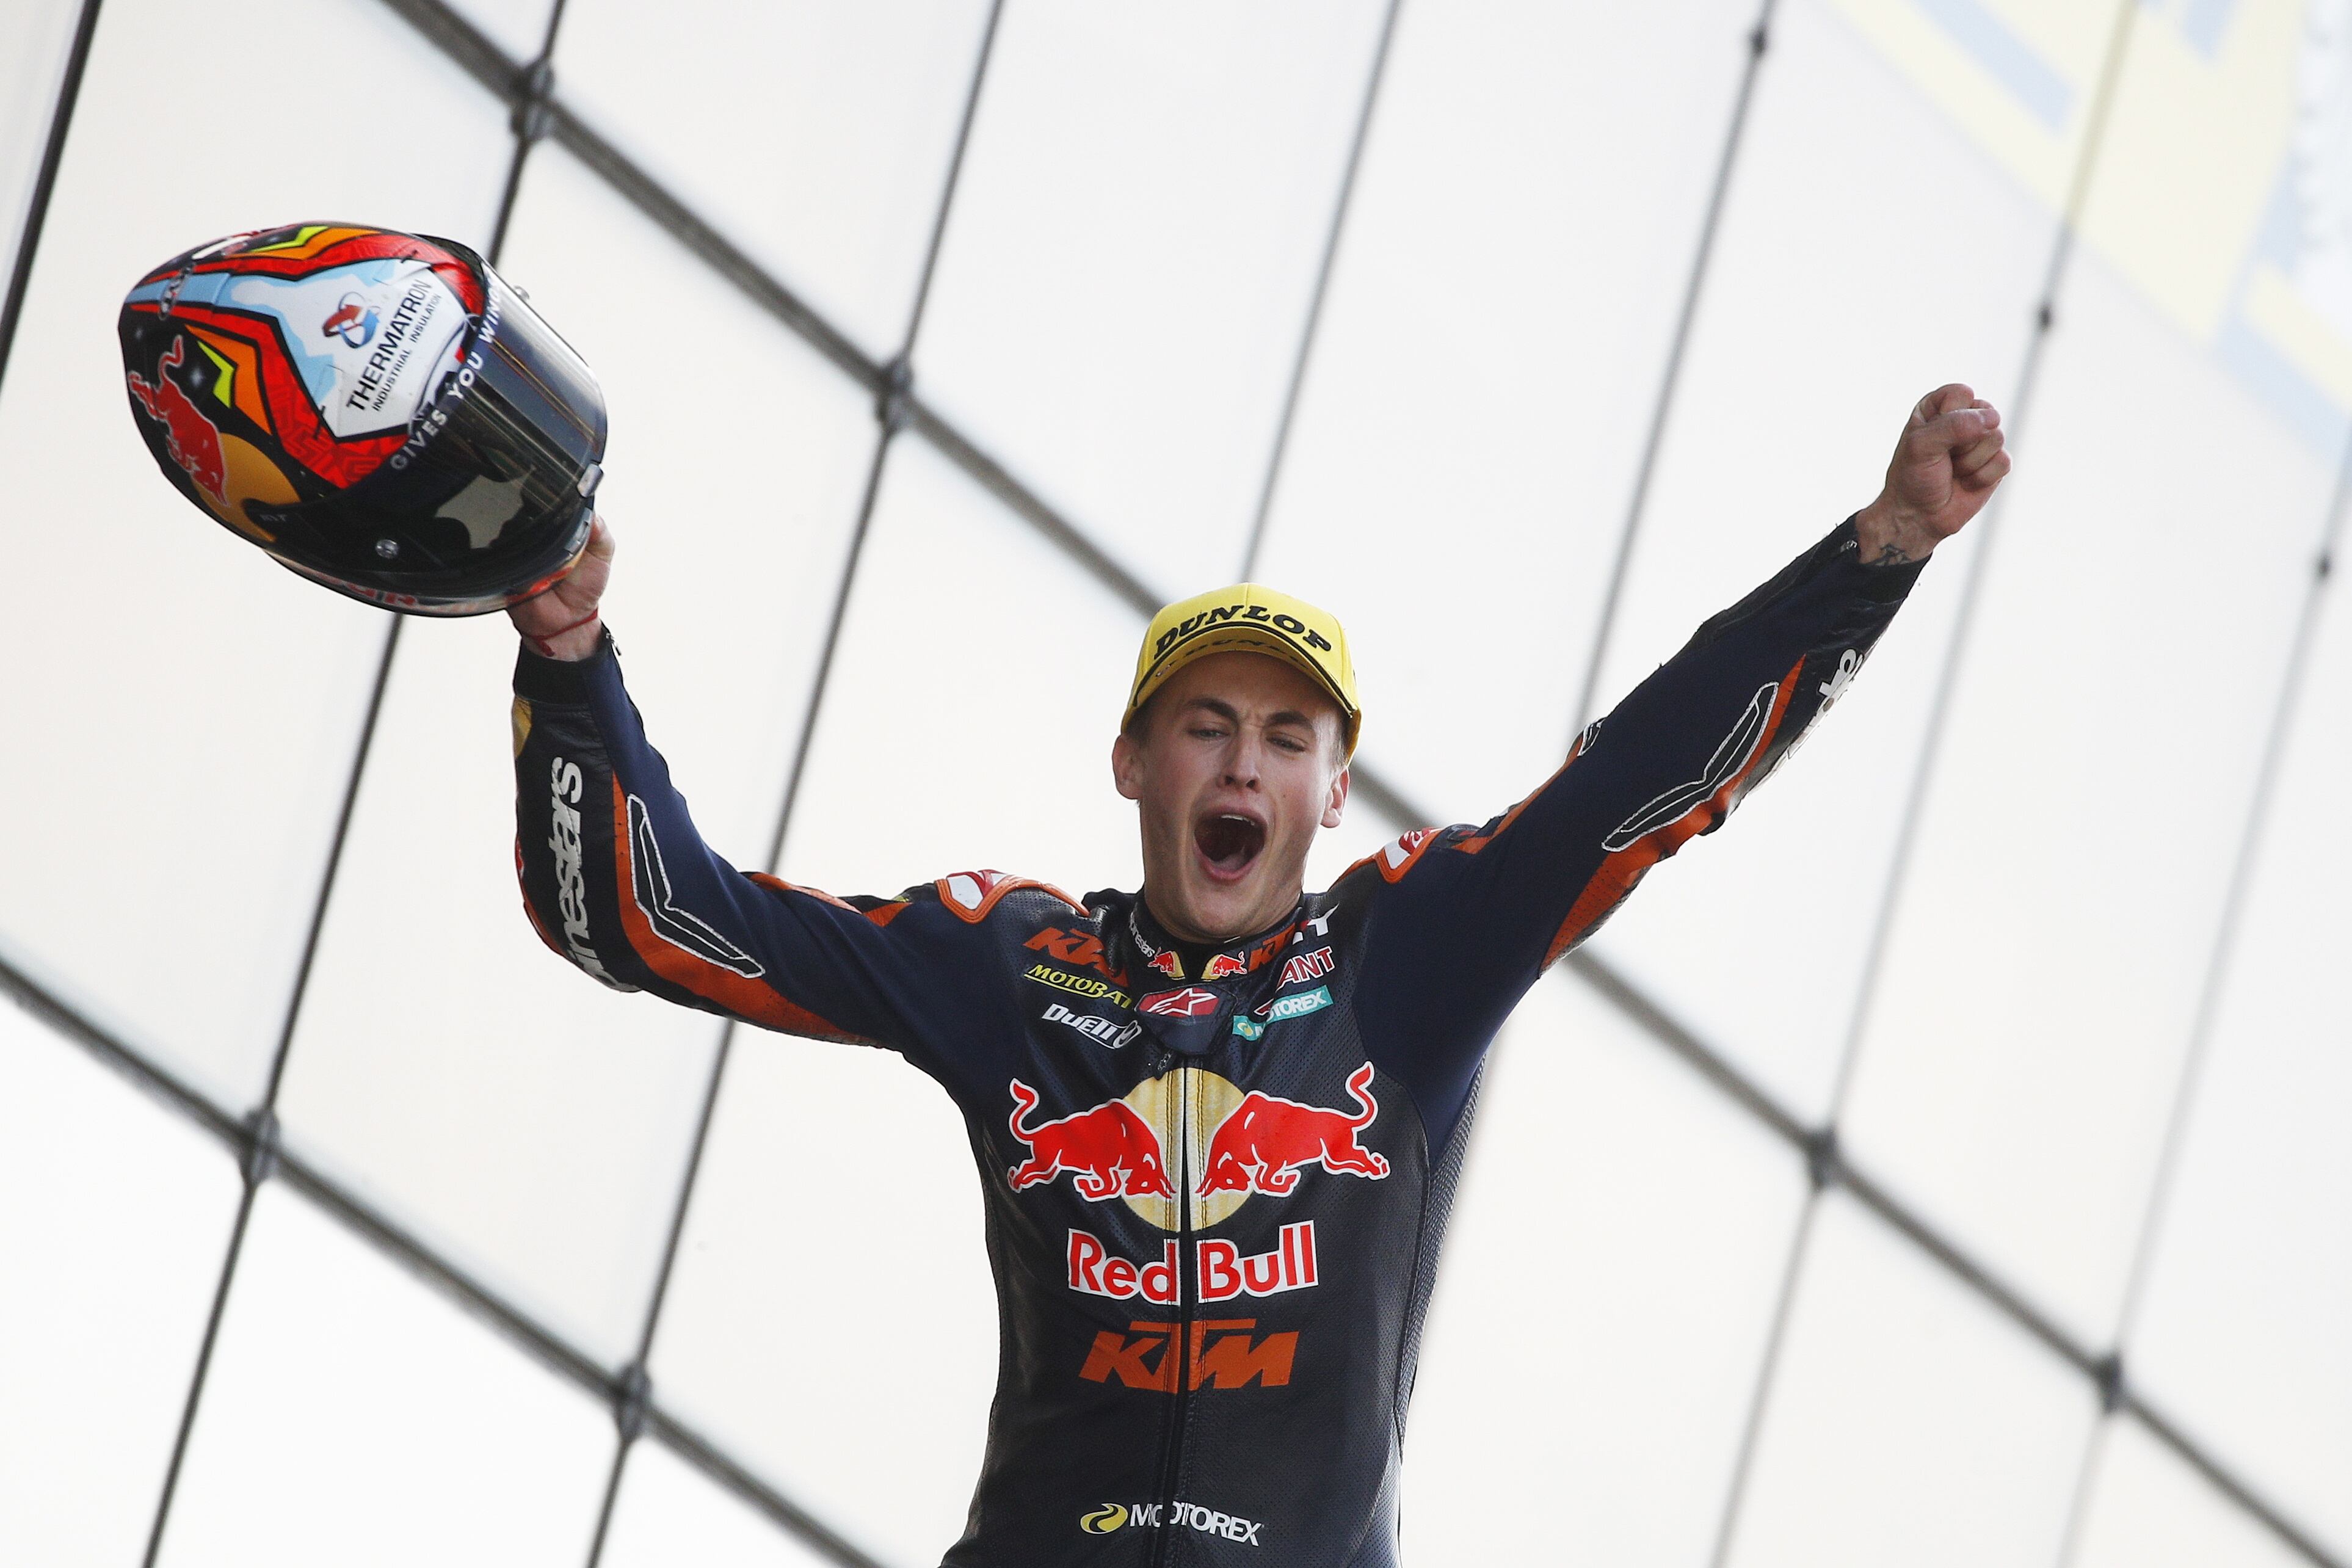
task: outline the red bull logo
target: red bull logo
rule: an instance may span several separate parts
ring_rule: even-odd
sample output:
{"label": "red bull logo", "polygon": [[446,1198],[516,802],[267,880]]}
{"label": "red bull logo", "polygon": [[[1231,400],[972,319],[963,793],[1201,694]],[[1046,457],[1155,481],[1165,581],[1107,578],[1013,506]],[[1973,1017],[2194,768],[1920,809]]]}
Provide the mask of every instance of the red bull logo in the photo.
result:
{"label": "red bull logo", "polygon": [[1202,978],[1208,981],[1213,981],[1248,973],[1250,966],[1247,961],[1231,954],[1220,953],[1210,958],[1202,970]]}
{"label": "red bull logo", "polygon": [[[1243,1255],[1234,1242],[1218,1237],[1196,1241],[1195,1279],[1199,1300],[1218,1303],[1245,1295],[1260,1298],[1315,1286],[1319,1280],[1313,1220],[1282,1226],[1276,1247],[1259,1254]],[[1160,1258],[1144,1265],[1114,1255],[1097,1236],[1074,1227],[1068,1231],[1067,1285],[1072,1291],[1115,1300],[1141,1299],[1157,1304],[1174,1305],[1178,1299],[1180,1262],[1177,1241],[1164,1242]]]}
{"label": "red bull logo", "polygon": [[1261,1254],[1244,1255],[1228,1239],[1202,1239],[1197,1243],[1196,1282],[1200,1300],[1206,1303],[1228,1300],[1244,1294],[1259,1298],[1315,1286],[1318,1281],[1313,1220],[1282,1226],[1276,1247]]}
{"label": "red bull logo", "polygon": [[1071,1228],[1068,1247],[1068,1286],[1072,1290],[1117,1300],[1142,1297],[1146,1301],[1174,1306],[1178,1298],[1179,1247],[1176,1240],[1166,1241],[1160,1259],[1142,1266],[1110,1254],[1104,1243],[1089,1232]]}
{"label": "red bull logo", "polygon": [[361,295],[347,291],[341,298],[337,308],[322,323],[320,330],[322,335],[339,338],[351,348],[364,347],[375,335],[380,321],[380,312]]}
{"label": "red bull logo", "polygon": [[1009,1086],[1016,1106],[1008,1124],[1013,1137],[1031,1150],[1029,1159],[1009,1170],[1010,1184],[1015,1192],[1051,1181],[1063,1173],[1073,1173],[1079,1196],[1097,1203],[1115,1196],[1173,1198],[1156,1131],[1133,1107],[1118,1099],[1029,1129],[1024,1123],[1040,1101],[1036,1092],[1016,1079]]}
{"label": "red bull logo", "polygon": [[1183,979],[1181,964],[1179,955],[1171,950],[1159,952],[1147,961],[1147,967],[1171,978]]}
{"label": "red bull logo", "polygon": [[[1139,1083],[1124,1097],[1032,1126],[1039,1094],[1021,1080],[1011,1079],[1011,1131],[1030,1154],[1008,1172],[1013,1191],[1022,1191],[1072,1173],[1079,1196],[1092,1203],[1117,1197],[1159,1230],[1177,1230],[1187,1221],[1195,1231],[1216,1226],[1255,1195],[1283,1197],[1296,1191],[1306,1167],[1380,1181],[1390,1173],[1389,1161],[1360,1142],[1380,1111],[1370,1089],[1375,1068],[1367,1061],[1345,1080],[1354,1110],[1319,1107],[1257,1091],[1245,1094],[1219,1075],[1189,1065]],[[1248,1295],[1315,1282],[1312,1232],[1294,1236],[1286,1226],[1283,1249],[1245,1258],[1218,1241],[1198,1259],[1202,1281],[1239,1272]],[[1170,1154],[1181,1142],[1187,1171],[1202,1173],[1181,1200],[1170,1175]]]}
{"label": "red bull logo", "polygon": [[1361,1147],[1357,1135],[1376,1119],[1379,1106],[1369,1091],[1375,1069],[1368,1061],[1345,1081],[1358,1110],[1354,1115],[1253,1091],[1218,1125],[1210,1143],[1199,1195],[1223,1191],[1286,1195],[1297,1187],[1301,1166],[1318,1164],[1328,1172],[1382,1180],[1391,1169],[1384,1156]]}
{"label": "red bull logo", "polygon": [[226,466],[219,432],[168,374],[184,363],[185,337],[175,337],[171,349],[157,363],[157,378],[152,385],[135,372],[127,374],[128,389],[150,417],[165,426],[169,455],[218,509],[223,504],[226,484]]}

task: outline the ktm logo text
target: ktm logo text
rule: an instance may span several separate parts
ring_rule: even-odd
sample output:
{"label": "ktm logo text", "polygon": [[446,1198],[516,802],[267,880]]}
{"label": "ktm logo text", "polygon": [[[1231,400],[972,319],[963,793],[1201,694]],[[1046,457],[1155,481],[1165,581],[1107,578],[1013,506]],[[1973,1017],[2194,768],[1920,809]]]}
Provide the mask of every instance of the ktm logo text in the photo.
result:
{"label": "ktm logo text", "polygon": [[[1188,1336],[1181,1336],[1175,1322],[1130,1321],[1126,1336],[1112,1331],[1099,1331],[1079,1375],[1086,1380],[1166,1393],[1177,1391],[1180,1360],[1190,1363],[1188,1389],[1236,1389],[1256,1383],[1263,1386],[1284,1386],[1290,1381],[1299,1332],[1288,1330],[1254,1340],[1256,1320],[1194,1320]],[[1190,1352],[1181,1357],[1174,1347],[1185,1342]]]}
{"label": "ktm logo text", "polygon": [[1028,950],[1042,952],[1062,963],[1093,970],[1107,979],[1122,984],[1126,983],[1127,975],[1110,966],[1101,937],[1087,933],[1071,933],[1049,925],[1041,930],[1023,945]]}
{"label": "ktm logo text", "polygon": [[[1276,1247],[1263,1253],[1244,1256],[1232,1240],[1203,1238],[1196,1242],[1194,1279],[1199,1301],[1219,1302],[1243,1296],[1264,1297],[1317,1285],[1318,1279],[1313,1221],[1282,1226]],[[1110,1255],[1103,1241],[1087,1231],[1069,1230],[1067,1288],[1075,1291],[1118,1300],[1139,1297],[1155,1304],[1172,1305],[1177,1301],[1179,1253],[1177,1241],[1165,1241],[1160,1258],[1144,1265]]]}

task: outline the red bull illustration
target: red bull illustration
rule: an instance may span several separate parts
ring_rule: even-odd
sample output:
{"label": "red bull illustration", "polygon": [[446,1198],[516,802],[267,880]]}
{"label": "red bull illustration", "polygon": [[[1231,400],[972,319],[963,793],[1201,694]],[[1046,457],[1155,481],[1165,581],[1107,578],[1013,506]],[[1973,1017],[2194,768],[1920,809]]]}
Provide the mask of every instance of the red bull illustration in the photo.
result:
{"label": "red bull illustration", "polygon": [[226,467],[219,432],[170,375],[185,359],[185,337],[181,335],[157,363],[157,378],[152,385],[134,371],[127,374],[129,390],[150,417],[165,426],[170,455],[217,508],[223,503],[226,483]]}
{"label": "red bull illustration", "polygon": [[1356,1115],[1305,1104],[1252,1090],[1219,1125],[1211,1141],[1199,1195],[1223,1191],[1286,1195],[1297,1188],[1301,1166],[1318,1163],[1327,1171],[1379,1180],[1388,1176],[1390,1166],[1384,1156],[1361,1147],[1356,1135],[1376,1119],[1379,1106],[1369,1091],[1375,1068],[1368,1061],[1345,1081],[1360,1110]]}
{"label": "red bull illustration", "polygon": [[1035,1090],[1015,1079],[1009,1085],[1016,1107],[1008,1123],[1013,1137],[1031,1150],[1029,1158],[1008,1172],[1014,1191],[1052,1181],[1062,1173],[1073,1173],[1079,1196],[1097,1203],[1117,1196],[1173,1198],[1157,1132],[1133,1107],[1117,1099],[1027,1130],[1023,1123],[1040,1101]]}

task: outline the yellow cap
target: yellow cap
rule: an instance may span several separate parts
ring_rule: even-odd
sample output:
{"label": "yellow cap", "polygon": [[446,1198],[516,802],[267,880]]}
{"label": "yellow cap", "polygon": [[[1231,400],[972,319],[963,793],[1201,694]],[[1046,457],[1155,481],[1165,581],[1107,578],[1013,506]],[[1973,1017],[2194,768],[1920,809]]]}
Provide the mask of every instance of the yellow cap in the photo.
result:
{"label": "yellow cap", "polygon": [[1280,658],[1297,668],[1336,700],[1340,710],[1346,754],[1351,757],[1360,731],[1360,716],[1354,674],[1344,632],[1335,616],[1303,601],[1257,584],[1240,584],[1188,598],[1162,608],[1152,620],[1139,653],[1133,684],[1121,725],[1123,730],[1157,689],[1180,669],[1198,658],[1223,652],[1255,652]]}

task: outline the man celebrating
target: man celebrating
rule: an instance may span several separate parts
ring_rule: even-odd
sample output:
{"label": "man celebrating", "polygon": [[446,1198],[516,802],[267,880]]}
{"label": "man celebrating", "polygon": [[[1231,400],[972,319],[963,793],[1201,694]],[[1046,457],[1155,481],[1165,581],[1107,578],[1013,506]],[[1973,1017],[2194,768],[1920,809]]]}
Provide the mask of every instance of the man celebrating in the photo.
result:
{"label": "man celebrating", "polygon": [[1485,1052],[1505,1017],[1549,964],[1592,932],[1651,866],[1717,825],[1785,755],[1867,655],[1935,547],[1976,515],[2010,467],[1996,410],[1949,384],[1915,407],[1877,499],[1730,609],[1580,737],[1553,777],[1486,825],[1409,831],[1317,894],[1301,893],[1311,838],[1341,820],[1360,716],[1346,637],[1328,614],[1250,584],[1163,608],[1146,634],[1111,762],[1117,789],[1139,805],[1145,887],[1077,898],[995,870],[952,874],[890,899],[837,897],[734,868],[703,844],[627,696],[597,611],[614,550],[602,524],[583,564],[551,592],[510,612],[527,644],[515,672],[520,879],[547,945],[600,980],[791,1033],[894,1048],[943,1086],[965,1116],[984,1190],[1003,1345],[984,1468],[952,1565],[1277,1563],[1301,1568],[1376,1568],[1397,1562],[1396,1486],[1418,1342]]}

